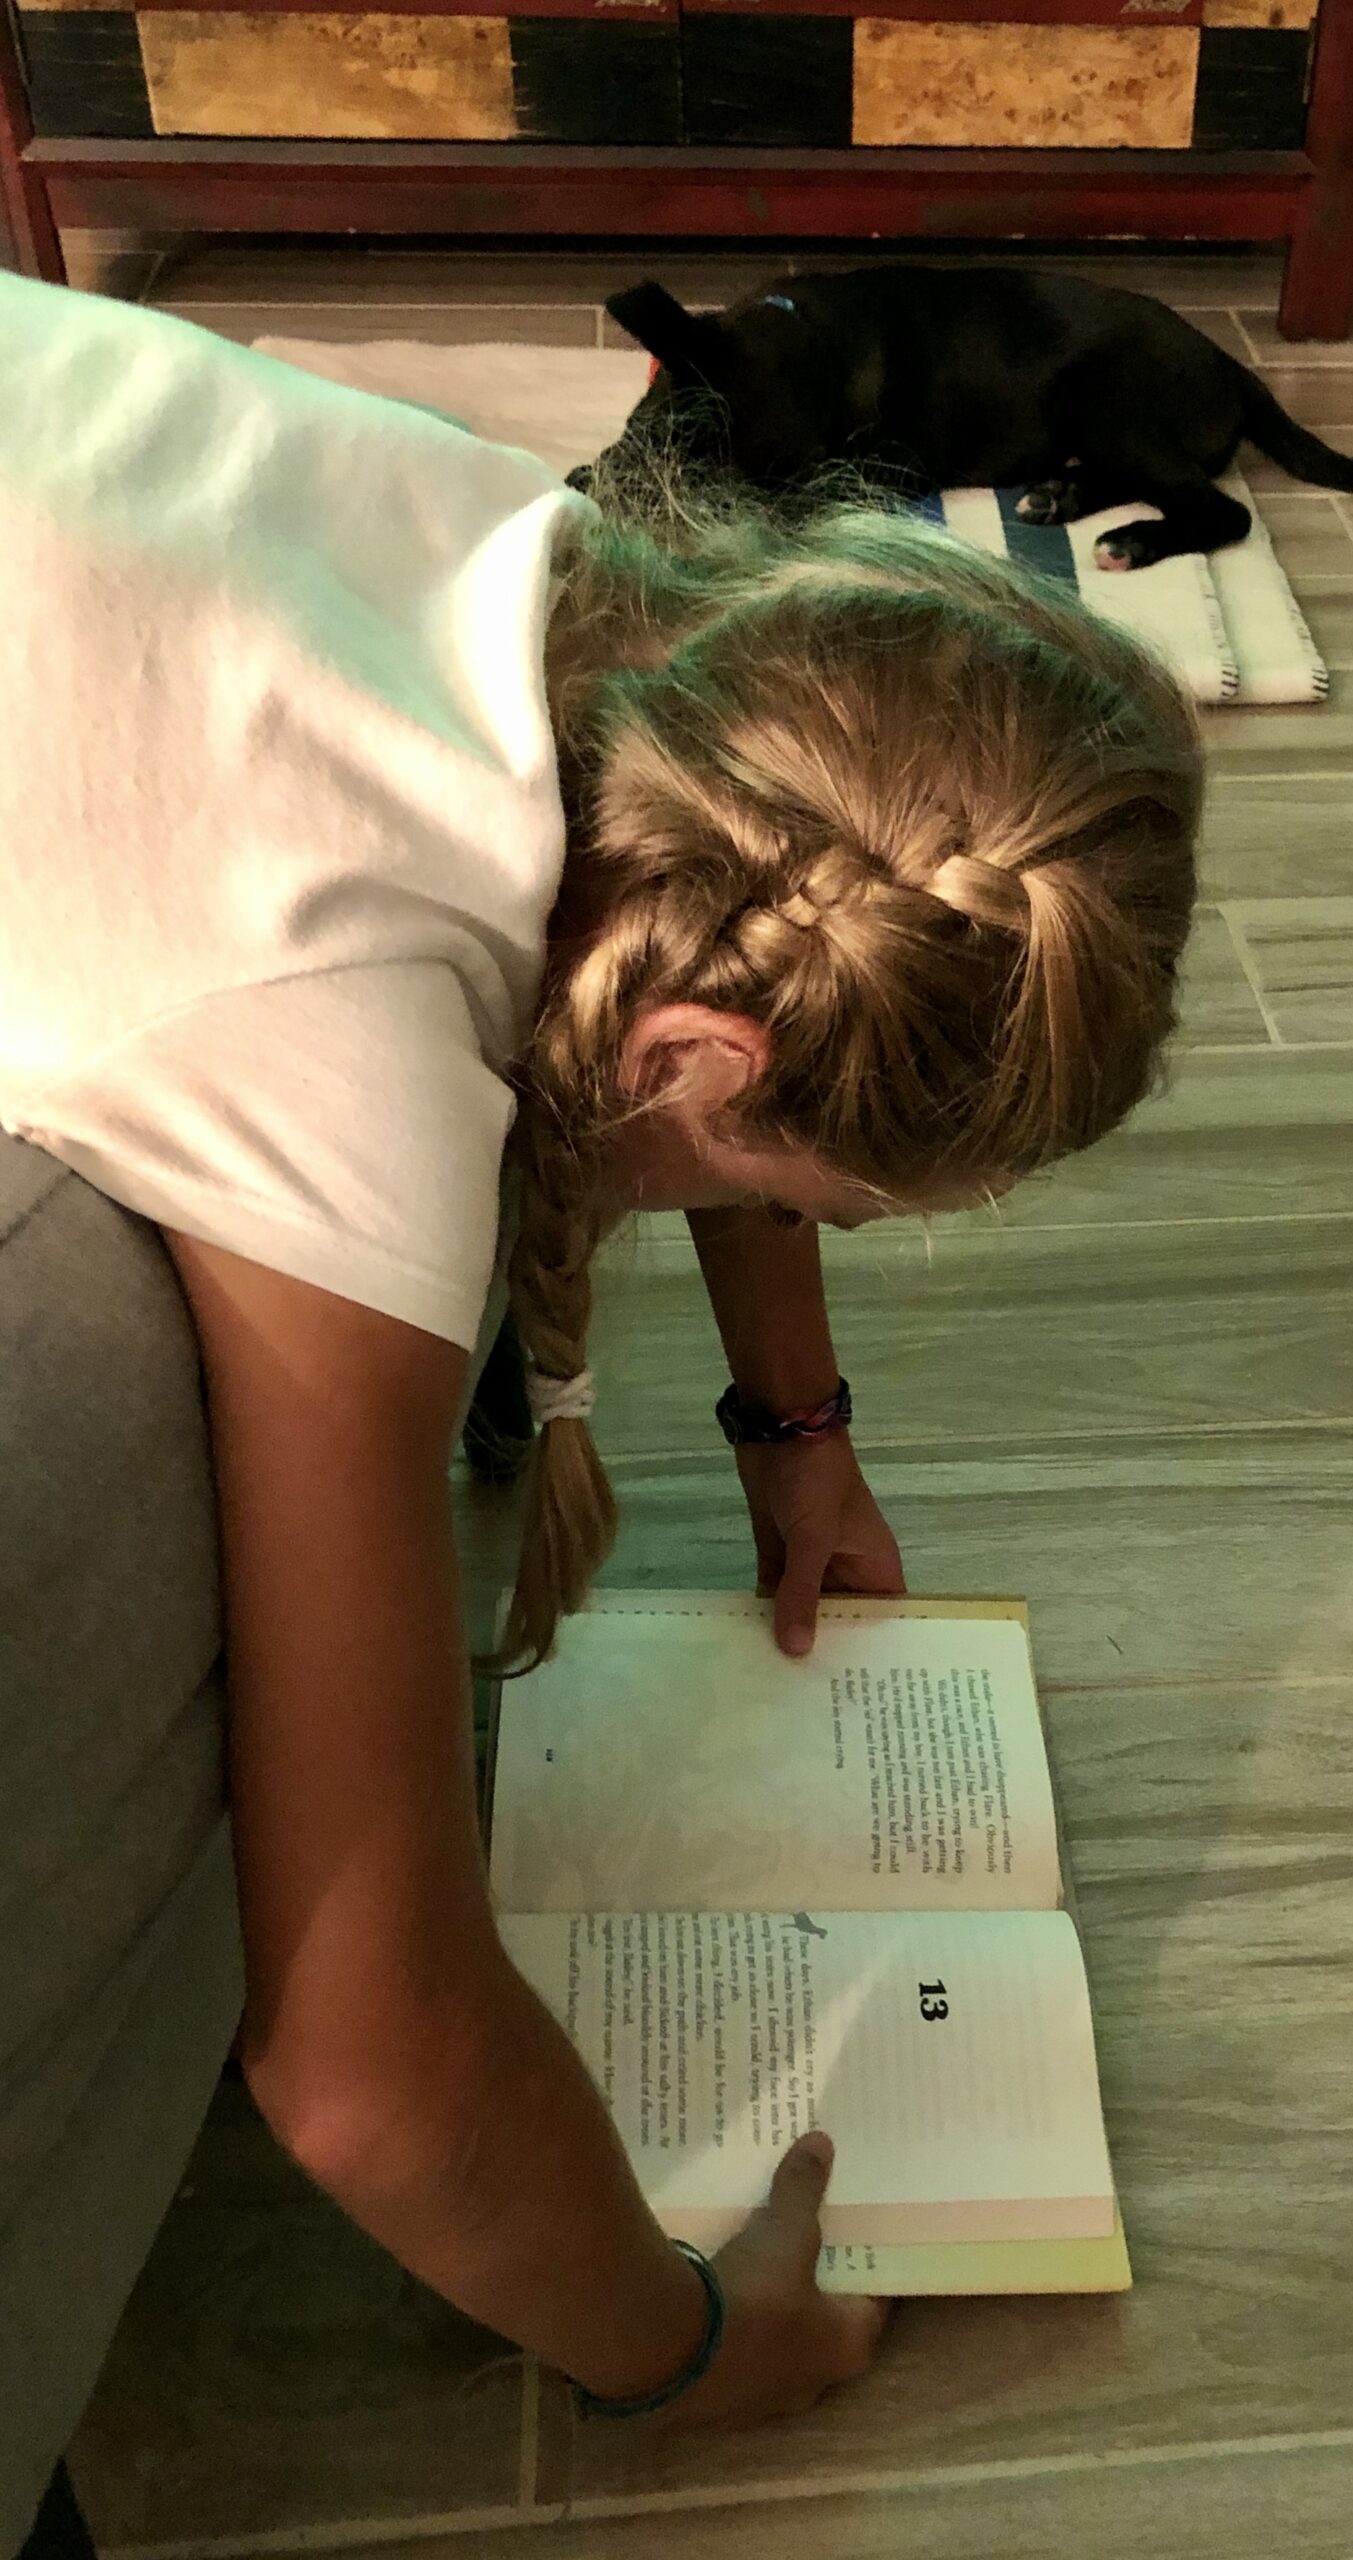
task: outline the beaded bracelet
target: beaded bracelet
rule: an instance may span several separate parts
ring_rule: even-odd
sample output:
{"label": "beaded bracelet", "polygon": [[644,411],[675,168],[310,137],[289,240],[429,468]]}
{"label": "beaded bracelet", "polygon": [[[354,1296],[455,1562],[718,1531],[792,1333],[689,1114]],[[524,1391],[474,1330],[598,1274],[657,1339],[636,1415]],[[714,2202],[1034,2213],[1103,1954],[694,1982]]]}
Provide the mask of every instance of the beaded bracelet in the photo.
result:
{"label": "beaded bracelet", "polygon": [[711,2364],[723,2337],[726,2313],[725,2298],[717,2271],[701,2251],[692,2244],[678,2239],[672,2244],[693,2262],[705,2285],[709,2305],[704,2335],[691,2363],[673,2383],[649,2395],[623,2400],[609,2400],[598,2397],[576,2382],[573,2386],[575,2404],[581,2416],[632,2417],[650,2413],[664,2407],[701,2378]]}

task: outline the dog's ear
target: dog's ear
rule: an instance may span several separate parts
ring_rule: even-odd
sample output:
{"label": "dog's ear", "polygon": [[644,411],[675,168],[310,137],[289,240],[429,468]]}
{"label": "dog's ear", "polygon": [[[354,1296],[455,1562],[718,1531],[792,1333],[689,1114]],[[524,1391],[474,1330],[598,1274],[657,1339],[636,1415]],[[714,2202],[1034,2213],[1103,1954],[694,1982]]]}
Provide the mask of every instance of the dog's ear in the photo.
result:
{"label": "dog's ear", "polygon": [[647,281],[611,296],[604,305],[608,313],[655,358],[682,388],[701,383],[717,388],[721,367],[722,329],[716,316],[689,313],[671,293],[655,282]]}

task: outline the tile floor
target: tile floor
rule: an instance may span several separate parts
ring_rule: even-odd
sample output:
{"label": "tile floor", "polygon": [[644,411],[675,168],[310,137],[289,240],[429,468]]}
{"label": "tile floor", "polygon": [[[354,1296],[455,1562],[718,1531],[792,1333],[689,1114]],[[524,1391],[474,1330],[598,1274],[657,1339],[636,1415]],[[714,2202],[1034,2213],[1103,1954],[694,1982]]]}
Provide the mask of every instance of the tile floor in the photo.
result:
{"label": "tile floor", "polygon": [[[1346,2201],[1353,2102],[1353,1620],[1349,1249],[1353,1226],[1353,501],[1298,488],[1262,463],[1251,472],[1277,545],[1335,675],[1328,707],[1209,714],[1212,790],[1183,1032],[1169,1089],[1099,1149],[1012,1197],[1000,1218],[942,1222],[932,1248],[908,1230],[827,1239],[838,1348],[856,1390],[860,1443],[919,1590],[1009,1590],[1029,1597],[1093,1985],[1106,2106],[1138,2281],[1122,2300],[927,2303],[904,2309],[876,2371],[796,2423],[706,2440],[574,2427],[559,2379],[457,2316],[354,2230],[277,2152],[237,2083],[225,2081],[122,2325],[72,2462],[102,2545],[115,2555],[497,2550],[521,2527],[537,2553],[759,2560],[866,2560],[903,2551],[931,2560],[1183,2559],[1353,2555],[1353,2221]],[[74,280],[150,300],[226,333],[407,334],[602,343],[604,294],[650,266],[694,301],[720,301],[783,258],[505,254],[89,237],[76,242]],[[600,1433],[625,1509],[611,1581],[739,1585],[749,1560],[735,1484],[707,1416],[721,1373],[712,1323],[677,1222],[659,1220],[607,1270],[598,1330]],[[1255,362],[1296,415],[1353,451],[1353,345],[1290,347],[1275,334],[1276,263],[1264,253],[1150,258],[1101,251],[1076,261],[1161,294]],[[468,1530],[486,1608],[505,1523],[481,1511]]]}

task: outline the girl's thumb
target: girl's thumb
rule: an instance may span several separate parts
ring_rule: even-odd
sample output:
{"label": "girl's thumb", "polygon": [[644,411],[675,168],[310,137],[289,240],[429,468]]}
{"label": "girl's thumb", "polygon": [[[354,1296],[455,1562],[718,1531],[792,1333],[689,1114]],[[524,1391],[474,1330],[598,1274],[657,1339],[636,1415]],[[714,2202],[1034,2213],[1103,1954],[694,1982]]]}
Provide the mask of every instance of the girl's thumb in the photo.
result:
{"label": "girl's thumb", "polygon": [[776,1593],[773,1617],[776,1640],[781,1650],[794,1657],[806,1656],[813,1648],[822,1581],[830,1557],[815,1546],[791,1545]]}
{"label": "girl's thumb", "polygon": [[796,2220],[817,2220],[834,2159],[834,2146],[828,2134],[815,2128],[792,2144],[774,2172],[769,2199],[772,2210]]}

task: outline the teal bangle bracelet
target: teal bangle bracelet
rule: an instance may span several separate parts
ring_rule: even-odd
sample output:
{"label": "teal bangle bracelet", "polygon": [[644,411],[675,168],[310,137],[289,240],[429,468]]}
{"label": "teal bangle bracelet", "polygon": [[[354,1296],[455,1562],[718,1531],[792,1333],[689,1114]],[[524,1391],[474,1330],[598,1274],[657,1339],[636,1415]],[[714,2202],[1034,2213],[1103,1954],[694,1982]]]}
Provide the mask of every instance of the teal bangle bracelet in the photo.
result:
{"label": "teal bangle bracelet", "polygon": [[633,2417],[654,2412],[672,2401],[704,2375],[711,2364],[723,2337],[726,2312],[722,2286],[715,2268],[696,2246],[678,2239],[671,2244],[691,2260],[700,2274],[708,2297],[708,2312],[704,2336],[689,2367],[671,2384],[649,2395],[625,2400],[602,2399],[575,2382],[573,2386],[575,2404],[581,2416]]}

